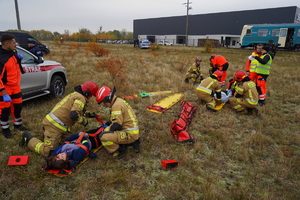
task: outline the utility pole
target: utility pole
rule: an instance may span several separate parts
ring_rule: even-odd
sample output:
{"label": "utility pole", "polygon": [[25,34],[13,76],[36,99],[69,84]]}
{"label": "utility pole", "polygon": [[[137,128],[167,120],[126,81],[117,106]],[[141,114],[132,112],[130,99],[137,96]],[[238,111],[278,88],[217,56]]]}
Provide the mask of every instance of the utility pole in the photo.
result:
{"label": "utility pole", "polygon": [[189,14],[189,10],[193,8],[188,5],[192,4],[193,3],[188,1],[190,0],[187,0],[187,3],[183,3],[183,5],[186,5],[187,9],[186,24],[186,36],[185,45],[188,46],[188,37],[189,23],[189,19],[188,18]]}
{"label": "utility pole", "polygon": [[20,19],[19,16],[18,2],[19,1],[15,0],[15,8],[16,12],[17,24],[19,32],[21,31]]}

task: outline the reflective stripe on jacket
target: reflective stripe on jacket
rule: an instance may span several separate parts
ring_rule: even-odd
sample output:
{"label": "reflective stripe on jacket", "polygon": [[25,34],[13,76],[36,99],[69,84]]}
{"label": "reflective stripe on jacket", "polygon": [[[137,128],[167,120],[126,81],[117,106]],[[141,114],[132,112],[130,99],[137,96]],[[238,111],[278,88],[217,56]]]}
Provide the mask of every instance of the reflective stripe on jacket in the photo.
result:
{"label": "reflective stripe on jacket", "polygon": [[264,54],[261,58],[262,59],[267,55],[268,55],[270,59],[269,60],[266,64],[263,64],[259,62],[257,67],[256,69],[256,73],[258,74],[262,74],[269,75],[270,73],[270,68],[272,63],[272,59],[271,55],[267,53],[268,54]]}
{"label": "reflective stripe on jacket", "polygon": [[116,97],[114,97],[112,101],[111,114],[110,121],[111,119],[113,125],[113,123],[117,123],[121,125],[121,129],[131,134],[139,134],[139,132],[138,121],[134,112],[131,106],[124,100],[120,98]]}

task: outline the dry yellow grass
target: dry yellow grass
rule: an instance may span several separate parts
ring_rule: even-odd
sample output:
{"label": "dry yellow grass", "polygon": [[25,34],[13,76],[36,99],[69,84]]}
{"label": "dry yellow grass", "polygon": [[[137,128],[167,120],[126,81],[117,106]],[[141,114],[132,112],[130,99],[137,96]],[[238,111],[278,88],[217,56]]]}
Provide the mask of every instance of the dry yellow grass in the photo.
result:
{"label": "dry yellow grass", "polygon": [[[300,183],[300,138],[299,134],[300,110],[300,76],[297,72],[300,63],[299,52],[278,52],[274,60],[268,82],[268,91],[267,104],[260,108],[261,117],[241,116],[226,108],[217,113],[211,113],[198,103],[194,90],[194,85],[184,84],[185,71],[193,62],[196,56],[200,56],[204,59],[201,65],[204,74],[208,73],[210,53],[205,53],[203,48],[185,47],[163,47],[152,50],[133,49],[133,45],[100,44],[111,51],[109,57],[117,57],[125,60],[126,79],[123,83],[113,82],[109,71],[95,69],[96,64],[107,57],[96,57],[92,53],[85,51],[83,47],[69,48],[68,43],[58,46],[52,42],[48,42],[52,53],[44,58],[61,62],[67,69],[69,82],[66,88],[66,94],[72,92],[75,86],[89,80],[95,81],[99,86],[127,86],[122,90],[117,88],[117,95],[120,96],[162,90],[170,90],[184,94],[184,99],[197,106],[197,111],[188,130],[195,138],[196,142],[192,145],[181,145],[176,142],[170,132],[171,122],[179,117],[180,107],[177,103],[164,114],[157,114],[147,111],[146,107],[160,100],[166,96],[129,100],[128,101],[135,111],[139,120],[142,140],[142,149],[140,155],[130,151],[123,160],[113,160],[107,156],[104,149],[98,151],[98,159],[91,159],[83,165],[73,174],[64,178],[57,178],[40,170],[44,162],[42,157],[26,148],[17,147],[21,133],[17,133],[14,139],[6,139],[1,135],[0,140],[0,199],[131,199],[270,199],[298,199]],[[24,103],[23,115],[25,123],[37,137],[42,134],[41,120],[60,99],[49,100],[45,97]],[[213,49],[213,53],[224,55],[229,61],[228,80],[236,70],[243,70],[248,56],[253,50],[231,49]],[[26,166],[6,166],[9,155],[30,155],[30,163]],[[167,159],[179,160],[179,168],[167,171],[161,167],[160,162]],[[98,112],[104,120],[108,117],[108,110],[98,106],[93,98],[88,109]],[[89,128],[98,127],[97,122],[90,121]],[[73,132],[85,130],[80,126],[74,126]]]}

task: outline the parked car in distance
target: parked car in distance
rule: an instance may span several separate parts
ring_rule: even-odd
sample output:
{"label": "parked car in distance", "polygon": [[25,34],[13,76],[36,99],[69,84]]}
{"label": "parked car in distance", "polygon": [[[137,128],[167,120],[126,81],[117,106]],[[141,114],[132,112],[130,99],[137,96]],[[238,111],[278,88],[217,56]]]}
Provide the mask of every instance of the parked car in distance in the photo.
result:
{"label": "parked car in distance", "polygon": [[146,48],[150,48],[151,44],[149,40],[143,40],[139,43],[139,47],[142,49]]}
{"label": "parked car in distance", "polygon": [[162,45],[169,46],[173,46],[173,43],[172,43],[168,41],[162,41],[164,40],[161,41],[157,44]]}
{"label": "parked car in distance", "polygon": [[50,53],[50,49],[45,45],[40,42],[35,38],[29,34],[28,33],[20,32],[14,32],[0,31],[0,36],[5,33],[14,35],[15,36],[15,40],[18,42],[21,47],[28,50],[29,49],[28,45],[28,41],[34,41],[36,42],[36,46],[42,50],[43,55]]}
{"label": "parked car in distance", "polygon": [[63,96],[65,91],[65,87],[68,81],[67,78],[67,74],[66,70],[60,63],[53,61],[45,60],[41,57],[37,57],[27,50],[17,46],[16,48],[17,52],[23,56],[21,63],[23,69],[25,73],[21,76],[21,88],[23,96],[23,101],[25,101],[42,96],[48,95],[52,98],[61,97]]}

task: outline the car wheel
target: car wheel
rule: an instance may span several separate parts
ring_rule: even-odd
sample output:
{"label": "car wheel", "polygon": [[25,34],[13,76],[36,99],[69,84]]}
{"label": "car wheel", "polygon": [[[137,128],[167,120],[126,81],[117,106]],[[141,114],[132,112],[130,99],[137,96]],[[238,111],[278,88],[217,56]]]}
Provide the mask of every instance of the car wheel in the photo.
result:
{"label": "car wheel", "polygon": [[51,98],[62,97],[65,91],[65,83],[63,79],[59,76],[54,76],[51,81],[50,88],[50,96]]}

